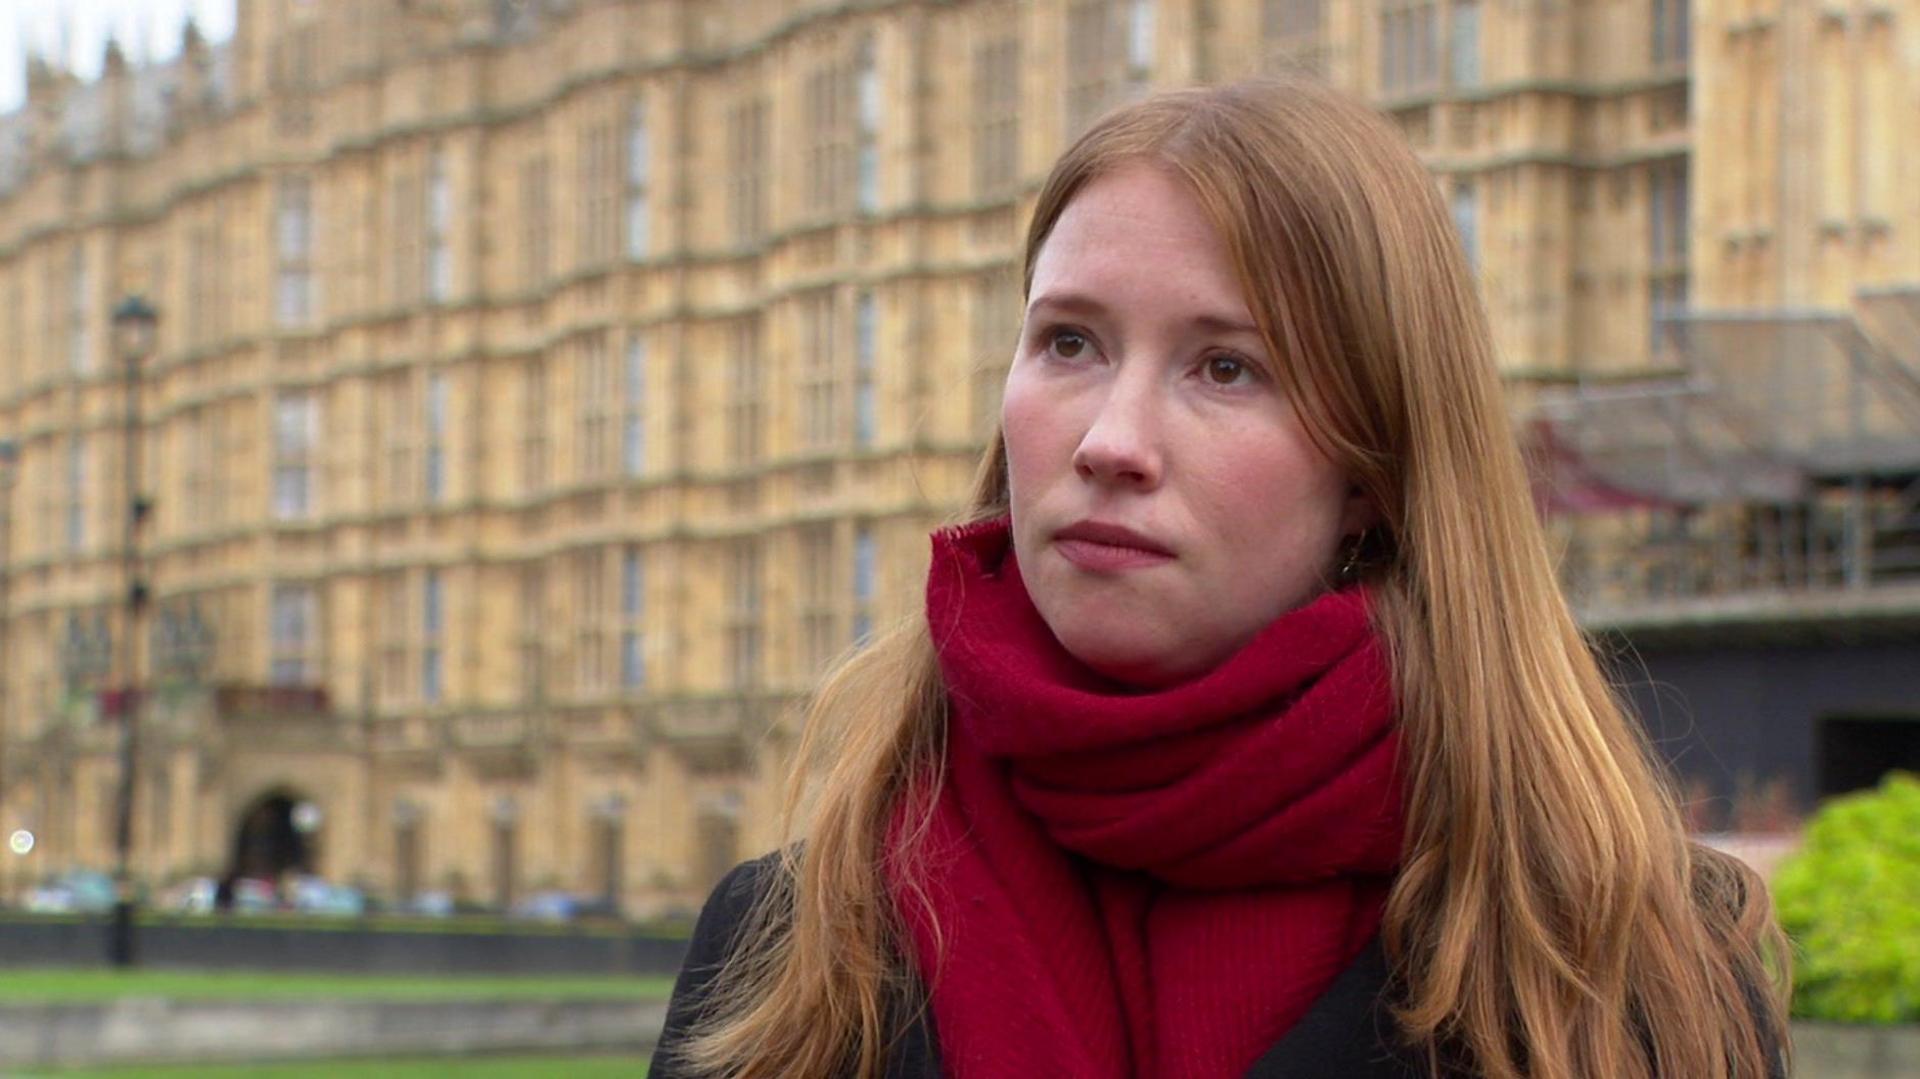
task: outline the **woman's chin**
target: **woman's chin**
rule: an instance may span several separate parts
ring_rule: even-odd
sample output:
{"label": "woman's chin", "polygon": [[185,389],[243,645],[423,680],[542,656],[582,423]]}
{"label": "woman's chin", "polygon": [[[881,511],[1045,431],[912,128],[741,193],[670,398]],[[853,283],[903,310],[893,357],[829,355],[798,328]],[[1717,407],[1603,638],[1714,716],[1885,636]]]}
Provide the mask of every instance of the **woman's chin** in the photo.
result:
{"label": "woman's chin", "polygon": [[1159,688],[1185,680],[1199,672],[1194,664],[1181,662],[1184,658],[1165,641],[1131,641],[1107,634],[1089,634],[1089,639],[1082,641],[1062,639],[1063,647],[1086,667],[1113,681],[1140,688]]}

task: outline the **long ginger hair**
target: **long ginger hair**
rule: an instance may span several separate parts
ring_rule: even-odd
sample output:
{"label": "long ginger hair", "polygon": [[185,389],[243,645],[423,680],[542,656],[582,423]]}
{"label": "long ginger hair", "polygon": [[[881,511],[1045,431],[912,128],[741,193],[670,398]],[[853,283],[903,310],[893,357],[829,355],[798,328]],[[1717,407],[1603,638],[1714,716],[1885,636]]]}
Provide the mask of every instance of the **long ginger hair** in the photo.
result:
{"label": "long ginger hair", "polygon": [[[1162,93],[1111,113],[1065,152],[1042,187],[1027,238],[1026,275],[1064,208],[1087,183],[1127,162],[1151,161],[1185,180],[1226,241],[1263,340],[1314,439],[1372,499],[1382,521],[1367,572],[1376,590],[1376,622],[1393,660],[1408,801],[1405,861],[1386,906],[1382,936],[1395,969],[1400,1032],[1438,1063],[1495,1079],[1764,1077],[1782,1044],[1785,949],[1760,881],[1737,861],[1689,843],[1665,777],[1602,673],[1560,590],[1500,388],[1486,315],[1435,180],[1389,124],[1359,101],[1310,80],[1282,79]],[[912,857],[914,829],[894,820],[899,805],[925,805],[941,768],[947,707],[925,619],[914,619],[852,658],[829,678],[812,703],[788,805],[789,825],[804,818],[716,991],[684,1058],[696,1070],[735,1077],[879,1075],[891,1032],[887,1003],[912,978],[885,859]],[[968,519],[1007,512],[1004,443],[996,433],[981,468]]]}

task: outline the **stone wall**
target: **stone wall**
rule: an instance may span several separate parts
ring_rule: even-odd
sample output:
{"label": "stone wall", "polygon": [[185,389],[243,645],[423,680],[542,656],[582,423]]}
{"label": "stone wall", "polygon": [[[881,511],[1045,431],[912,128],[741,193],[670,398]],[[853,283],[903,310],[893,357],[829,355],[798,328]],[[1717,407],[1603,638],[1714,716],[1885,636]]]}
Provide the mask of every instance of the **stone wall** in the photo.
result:
{"label": "stone wall", "polygon": [[[574,930],[506,932],[457,931],[447,928],[413,932],[356,928],[302,928],[286,926],[204,923],[141,925],[136,936],[137,963],[151,969],[321,971],[360,973],[549,975],[553,974],[672,975],[685,955],[686,941],[628,934]],[[104,921],[0,920],[0,967],[91,966],[105,962],[107,925]]]}
{"label": "stone wall", "polygon": [[206,1062],[383,1055],[468,1054],[534,1051],[634,1051],[652,1048],[664,1023],[665,1002],[647,1001],[181,1001],[149,998],[127,998],[106,1003],[0,1007],[0,1067],[68,1066],[139,1062]]}
{"label": "stone wall", "polygon": [[1920,1026],[1852,1026],[1824,1023],[1795,1023],[1793,1036],[1796,1052],[1793,1074],[1799,1079],[1920,1079]]}

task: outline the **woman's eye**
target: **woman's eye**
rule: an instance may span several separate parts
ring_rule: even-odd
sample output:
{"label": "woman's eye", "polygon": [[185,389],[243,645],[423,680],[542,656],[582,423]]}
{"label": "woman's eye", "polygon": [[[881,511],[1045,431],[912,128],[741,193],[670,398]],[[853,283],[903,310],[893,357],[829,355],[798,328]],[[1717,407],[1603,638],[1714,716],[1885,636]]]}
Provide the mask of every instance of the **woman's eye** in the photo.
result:
{"label": "woman's eye", "polygon": [[1246,362],[1231,356],[1221,355],[1209,358],[1205,365],[1205,373],[1208,380],[1216,385],[1230,385],[1238,383],[1251,373]]}
{"label": "woman's eye", "polygon": [[1076,359],[1086,350],[1088,343],[1084,335],[1070,330],[1055,330],[1050,336],[1050,349],[1057,356],[1067,359]]}

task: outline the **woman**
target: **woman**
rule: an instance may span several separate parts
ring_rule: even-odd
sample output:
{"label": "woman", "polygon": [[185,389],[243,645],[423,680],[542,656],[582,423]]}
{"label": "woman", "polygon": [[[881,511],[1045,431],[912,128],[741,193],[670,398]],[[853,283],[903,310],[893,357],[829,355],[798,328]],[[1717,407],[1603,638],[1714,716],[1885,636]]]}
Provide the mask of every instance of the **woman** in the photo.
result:
{"label": "woman", "polygon": [[925,618],[872,646],[825,685],[808,722],[816,772],[804,841],[730,875],[703,912],[654,1066],[665,1076],[1278,1076],[1701,1077],[1782,1074],[1780,997],[1765,962],[1784,955],[1758,880],[1731,860],[1687,843],[1674,803],[1567,612],[1528,492],[1470,270],[1431,177],[1389,125],[1357,101],[1304,80],[1165,93],[1111,114],[1062,156],[1040,194],[1026,247],[1026,319],[968,524],[935,535]]}

